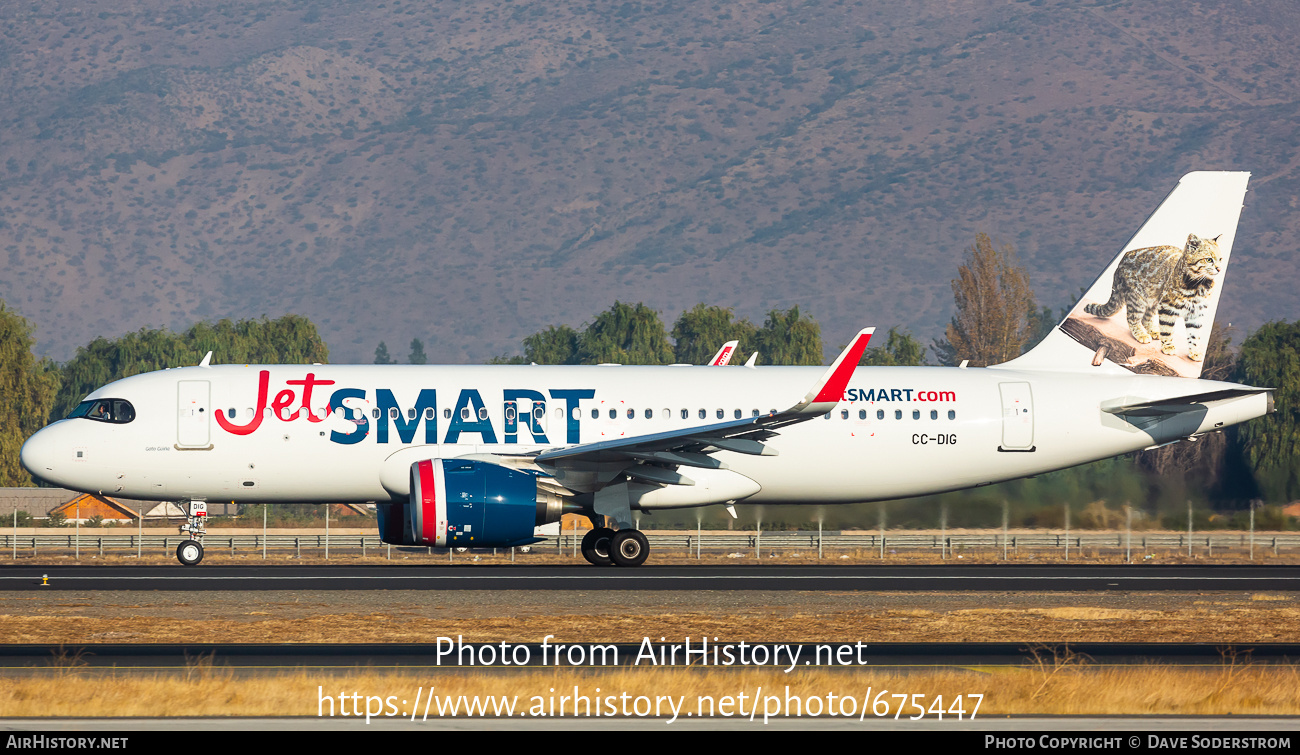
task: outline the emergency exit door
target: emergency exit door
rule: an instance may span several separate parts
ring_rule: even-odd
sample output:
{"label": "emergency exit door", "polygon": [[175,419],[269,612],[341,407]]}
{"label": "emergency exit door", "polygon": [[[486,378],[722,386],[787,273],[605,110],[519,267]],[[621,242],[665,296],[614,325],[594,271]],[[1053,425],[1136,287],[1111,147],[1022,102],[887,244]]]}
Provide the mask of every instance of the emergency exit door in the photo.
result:
{"label": "emergency exit door", "polygon": [[1026,452],[1034,450],[1034,416],[1031,386],[1026,382],[999,383],[1001,398],[1003,424],[1002,441],[998,451],[1021,451]]}
{"label": "emergency exit door", "polygon": [[184,448],[203,448],[210,445],[210,414],[209,399],[210,385],[209,381],[184,380],[178,382],[177,437],[177,446]]}

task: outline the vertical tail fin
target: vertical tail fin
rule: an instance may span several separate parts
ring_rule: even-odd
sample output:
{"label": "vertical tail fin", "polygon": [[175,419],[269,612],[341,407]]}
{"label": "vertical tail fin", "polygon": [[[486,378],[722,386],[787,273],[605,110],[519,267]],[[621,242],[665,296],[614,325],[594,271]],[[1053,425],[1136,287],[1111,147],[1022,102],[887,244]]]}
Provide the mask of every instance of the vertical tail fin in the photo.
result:
{"label": "vertical tail fin", "polygon": [[1207,171],[1187,174],[1075,305],[1062,323],[1031,351],[1001,366],[1019,369],[1082,371],[1087,369],[1118,370],[1195,378],[1200,376],[1204,351],[1214,319],[1250,173]]}

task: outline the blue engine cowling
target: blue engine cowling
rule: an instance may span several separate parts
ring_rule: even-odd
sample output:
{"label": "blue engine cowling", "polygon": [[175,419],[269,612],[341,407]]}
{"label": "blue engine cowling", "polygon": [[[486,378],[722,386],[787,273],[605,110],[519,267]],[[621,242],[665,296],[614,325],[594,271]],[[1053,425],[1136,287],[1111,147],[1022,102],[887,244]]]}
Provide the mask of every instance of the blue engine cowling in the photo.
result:
{"label": "blue engine cowling", "polygon": [[542,539],[534,536],[534,526],[558,519],[558,510],[538,495],[536,472],[514,469],[484,461],[453,459],[431,459],[412,463],[409,502],[380,502],[377,507],[381,540],[390,544],[442,547],[509,547],[537,542]]}

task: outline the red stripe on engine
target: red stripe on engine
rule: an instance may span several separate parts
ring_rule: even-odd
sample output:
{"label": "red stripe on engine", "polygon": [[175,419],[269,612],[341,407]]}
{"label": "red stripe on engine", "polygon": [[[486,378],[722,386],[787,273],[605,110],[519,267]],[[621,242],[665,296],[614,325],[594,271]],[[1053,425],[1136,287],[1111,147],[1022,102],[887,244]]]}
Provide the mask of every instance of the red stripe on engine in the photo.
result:
{"label": "red stripe on engine", "polygon": [[421,517],[422,529],[421,536],[428,544],[436,540],[437,513],[436,508],[436,490],[433,472],[433,461],[423,461],[417,464],[420,478],[421,500]]}

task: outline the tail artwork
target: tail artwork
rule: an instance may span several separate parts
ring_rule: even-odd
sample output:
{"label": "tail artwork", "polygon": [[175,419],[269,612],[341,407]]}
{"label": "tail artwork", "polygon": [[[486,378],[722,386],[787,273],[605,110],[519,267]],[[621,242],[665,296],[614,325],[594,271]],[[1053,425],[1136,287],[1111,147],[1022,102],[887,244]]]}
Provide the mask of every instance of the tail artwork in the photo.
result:
{"label": "tail artwork", "polygon": [[1199,378],[1250,174],[1246,172],[1202,172],[1188,173],[1074,307],[1062,323],[1031,351],[1005,365],[1009,367],[1046,370],[1125,369],[1135,373]]}

